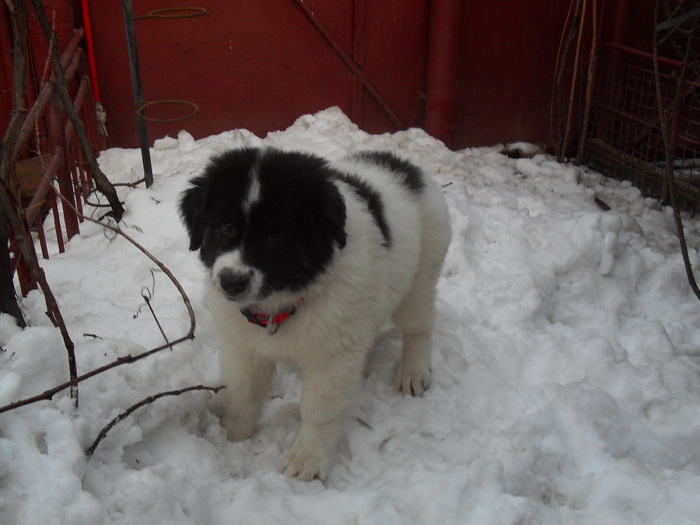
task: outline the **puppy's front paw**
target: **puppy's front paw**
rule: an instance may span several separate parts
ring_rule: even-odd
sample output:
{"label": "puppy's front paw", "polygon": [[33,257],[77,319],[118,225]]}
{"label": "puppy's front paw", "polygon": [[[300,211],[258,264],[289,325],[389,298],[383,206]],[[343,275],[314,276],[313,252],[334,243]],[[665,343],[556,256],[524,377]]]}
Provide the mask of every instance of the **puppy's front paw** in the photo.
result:
{"label": "puppy's front paw", "polygon": [[326,481],[330,468],[330,456],[323,444],[319,443],[314,446],[314,440],[306,440],[299,436],[285,457],[283,466],[281,472],[290,477],[295,477],[303,481],[310,481],[316,479]]}
{"label": "puppy's front paw", "polygon": [[426,367],[412,366],[404,362],[400,367],[396,379],[396,386],[398,390],[416,397],[422,396],[430,387],[432,377],[430,369]]}
{"label": "puppy's front paw", "polygon": [[237,442],[250,438],[254,432],[256,423],[254,420],[247,420],[240,418],[236,418],[236,419],[225,416],[221,418],[221,423],[227,432],[227,436],[230,441]]}

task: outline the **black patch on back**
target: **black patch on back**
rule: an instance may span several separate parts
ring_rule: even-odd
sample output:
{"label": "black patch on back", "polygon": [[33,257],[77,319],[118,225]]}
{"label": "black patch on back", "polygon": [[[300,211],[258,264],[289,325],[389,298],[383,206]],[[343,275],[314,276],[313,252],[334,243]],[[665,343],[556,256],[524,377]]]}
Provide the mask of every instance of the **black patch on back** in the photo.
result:
{"label": "black patch on back", "polygon": [[384,239],[383,246],[390,247],[391,243],[391,232],[384,214],[384,206],[379,193],[373,189],[364,181],[356,176],[340,172],[336,175],[338,179],[352,187],[358,197],[365,201],[368,209],[372,216],[374,221],[380,230]]}
{"label": "black patch on back", "polygon": [[356,154],[352,157],[358,160],[374,164],[386,169],[390,172],[412,193],[416,194],[421,193],[425,186],[424,175],[418,167],[411,163],[398,157],[392,153],[383,151],[364,151]]}

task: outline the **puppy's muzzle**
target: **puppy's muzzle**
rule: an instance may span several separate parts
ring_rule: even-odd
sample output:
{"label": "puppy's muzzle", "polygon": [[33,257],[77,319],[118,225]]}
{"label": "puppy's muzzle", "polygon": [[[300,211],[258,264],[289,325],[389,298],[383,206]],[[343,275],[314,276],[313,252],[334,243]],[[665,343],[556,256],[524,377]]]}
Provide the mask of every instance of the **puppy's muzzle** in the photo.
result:
{"label": "puppy's muzzle", "polygon": [[250,287],[253,275],[253,271],[242,272],[238,272],[228,269],[224,269],[219,274],[219,284],[224,293],[230,298],[234,299],[246,293]]}

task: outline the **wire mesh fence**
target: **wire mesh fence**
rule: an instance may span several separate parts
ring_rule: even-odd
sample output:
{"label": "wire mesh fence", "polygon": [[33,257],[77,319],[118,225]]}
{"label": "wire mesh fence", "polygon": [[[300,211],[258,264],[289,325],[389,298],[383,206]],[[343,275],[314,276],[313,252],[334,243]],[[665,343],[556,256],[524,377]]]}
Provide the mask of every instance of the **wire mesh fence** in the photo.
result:
{"label": "wire mesh fence", "polygon": [[[586,163],[604,174],[618,179],[631,181],[646,195],[664,201],[668,200],[668,188],[664,178],[665,152],[660,124],[653,56],[646,52],[618,45],[605,45],[601,50],[591,109],[591,123],[586,148]],[[661,102],[669,122],[674,160],[674,177],[679,207],[694,212],[700,210],[700,100],[700,85],[697,78],[686,81],[679,87],[681,62],[662,58],[658,60]],[[673,107],[677,89],[682,89],[677,106]]]}

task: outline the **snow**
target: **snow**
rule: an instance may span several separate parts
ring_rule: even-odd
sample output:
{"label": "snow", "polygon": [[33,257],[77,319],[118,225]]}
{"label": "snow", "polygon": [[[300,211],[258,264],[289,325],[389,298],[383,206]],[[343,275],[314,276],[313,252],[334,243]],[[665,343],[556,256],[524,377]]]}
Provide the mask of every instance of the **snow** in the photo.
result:
{"label": "snow", "polygon": [[[118,189],[127,206],[122,228],[167,265],[185,287],[197,315],[196,339],[132,364],[119,367],[80,384],[81,406],[75,412],[66,391],[45,401],[0,415],[0,521],[4,524],[448,524],[690,524],[700,520],[700,304],[687,285],[670,210],[642,197],[636,189],[588,170],[558,163],[526,143],[514,147],[530,157],[510,159],[497,147],[451,151],[419,129],[372,136],[357,129],[340,110],[335,108],[302,117],[290,128],[261,138],[241,129],[198,140],[185,131],[156,141],[151,151],[155,177],[153,188]],[[390,149],[419,164],[439,180],[450,207],[454,236],[440,283],[431,390],[422,398],[403,397],[391,387],[401,341],[395,329],[387,327],[370,358],[366,380],[349,417],[347,433],[328,481],[303,483],[277,473],[297,428],[298,377],[282,369],[258,431],[251,440],[231,444],[208,406],[211,394],[198,391],[161,399],[142,408],[114,427],[89,460],[83,452],[110,420],[136,402],[157,393],[200,384],[218,386],[215,352],[208,311],[202,301],[202,268],[189,247],[176,210],[178,196],[212,153],[235,147],[262,145],[307,150],[335,159],[356,148]],[[189,319],[177,292],[154,264],[121,238],[87,221],[64,253],[42,262],[76,345],[80,373],[164,343],[142,296],[147,294],[170,341],[188,333]],[[0,317],[0,405],[40,392],[68,378],[62,339],[44,314],[43,298],[35,291],[22,304],[32,327],[20,331],[6,315]],[[138,150],[110,149],[101,154],[100,165],[113,182],[130,182],[142,177]],[[700,219],[685,217],[692,261],[698,265]],[[596,197],[612,207],[605,212],[593,202]]]}

